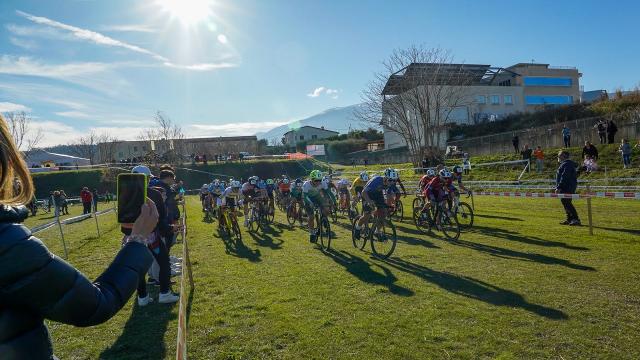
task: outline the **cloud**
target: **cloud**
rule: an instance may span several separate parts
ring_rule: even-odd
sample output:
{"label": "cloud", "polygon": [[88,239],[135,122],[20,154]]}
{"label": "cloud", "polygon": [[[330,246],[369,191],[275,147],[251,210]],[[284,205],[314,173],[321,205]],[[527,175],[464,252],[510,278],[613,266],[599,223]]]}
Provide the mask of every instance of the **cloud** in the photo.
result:
{"label": "cloud", "polygon": [[158,31],[157,29],[147,25],[141,24],[123,24],[121,25],[112,25],[102,26],[101,29],[102,31],[121,32],[133,32],[150,33],[154,33]]}
{"label": "cloud", "polygon": [[316,88],[310,93],[306,95],[309,97],[316,98],[324,94],[334,99],[337,99],[338,97],[339,90],[335,89],[327,88],[323,86],[321,86]]}
{"label": "cloud", "polygon": [[237,66],[236,64],[226,63],[203,63],[182,65],[173,63],[167,58],[150,50],[118,40],[91,30],[79,28],[74,26],[62,23],[45,17],[37,16],[19,10],[15,10],[17,14],[37,24],[47,26],[69,32],[76,39],[87,41],[99,45],[122,48],[141,54],[149,56],[165,65],[171,68],[187,70],[206,71]]}
{"label": "cloud", "polygon": [[0,102],[0,113],[13,112],[22,111],[26,112],[30,112],[31,110],[30,108],[24,105],[10,102]]}
{"label": "cloud", "polygon": [[233,136],[252,135],[258,132],[271,130],[272,128],[286,124],[288,122],[241,122],[237,123],[232,123],[215,125],[193,124],[187,125],[185,129],[185,135],[192,137],[221,136]]}
{"label": "cloud", "polygon": [[217,40],[222,44],[226,44],[228,43],[228,39],[225,34],[220,34],[217,36]]}
{"label": "cloud", "polygon": [[88,118],[92,117],[90,115],[80,111],[75,110],[71,110],[69,111],[55,112],[55,114],[61,116],[71,118]]}
{"label": "cloud", "polygon": [[9,40],[12,44],[19,47],[30,51],[34,50],[38,48],[38,46],[36,42],[32,40],[13,37],[10,37]]}

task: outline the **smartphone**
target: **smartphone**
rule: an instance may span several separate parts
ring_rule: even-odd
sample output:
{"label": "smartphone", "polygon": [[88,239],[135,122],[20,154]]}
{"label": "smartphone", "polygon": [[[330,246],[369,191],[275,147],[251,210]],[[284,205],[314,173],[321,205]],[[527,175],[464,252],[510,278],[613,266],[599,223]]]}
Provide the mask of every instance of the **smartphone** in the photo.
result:
{"label": "smartphone", "polygon": [[145,174],[129,173],[118,174],[117,181],[118,219],[118,223],[134,223],[140,214],[142,206],[146,200],[147,196],[147,180]]}

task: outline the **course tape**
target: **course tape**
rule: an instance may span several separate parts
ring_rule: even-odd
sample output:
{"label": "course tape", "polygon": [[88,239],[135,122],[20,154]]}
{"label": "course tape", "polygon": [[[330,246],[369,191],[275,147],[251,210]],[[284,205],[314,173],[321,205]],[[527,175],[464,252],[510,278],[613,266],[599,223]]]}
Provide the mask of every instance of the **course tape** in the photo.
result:
{"label": "course tape", "polygon": [[30,230],[33,236],[34,235],[38,233],[48,229],[57,224],[57,221],[55,220],[48,223],[38,225],[30,229]]}
{"label": "course tape", "polygon": [[509,197],[532,198],[566,198],[570,199],[593,198],[605,198],[628,199],[633,199],[640,200],[640,193],[630,192],[599,192],[580,194],[567,194],[545,193],[521,192],[475,192],[474,190],[473,195],[483,195],[494,196]]}

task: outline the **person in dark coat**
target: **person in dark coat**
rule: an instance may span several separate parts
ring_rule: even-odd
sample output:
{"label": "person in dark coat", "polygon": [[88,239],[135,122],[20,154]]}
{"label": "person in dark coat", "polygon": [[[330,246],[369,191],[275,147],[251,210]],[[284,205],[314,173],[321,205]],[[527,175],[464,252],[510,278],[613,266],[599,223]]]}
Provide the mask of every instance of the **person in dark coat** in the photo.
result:
{"label": "person in dark coat", "polygon": [[[3,150],[0,154],[0,172],[2,176],[0,182],[0,290],[0,360],[46,360],[55,359],[50,336],[44,323],[45,319],[81,327],[93,326],[107,321],[121,309],[136,289],[139,274],[147,272],[152,258],[145,245],[146,239],[157,223],[157,213],[153,204],[149,202],[142,206],[141,214],[132,227],[132,235],[125,239],[125,243],[106,270],[93,283],[71,265],[50,252],[42,241],[32,235],[29,229],[21,224],[27,214],[27,209],[22,205],[32,198],[34,191],[32,180],[20,153],[12,140],[4,118],[0,117],[0,144]],[[10,190],[14,176],[22,182],[21,190],[17,194]]]}
{"label": "person in dark coat", "polygon": [[607,125],[606,121],[602,120],[600,120],[595,126],[597,130],[599,138],[600,144],[606,144],[607,142],[607,135],[606,137],[607,129]]}
{"label": "person in dark coat", "polygon": [[89,191],[88,187],[84,187],[81,191],[80,195],[83,206],[83,214],[87,214],[91,213],[92,201],[92,195],[91,191]]}
{"label": "person in dark coat", "polygon": [[618,129],[615,123],[611,120],[607,123],[607,130],[606,128],[608,140],[609,145],[610,144],[614,144],[615,142],[615,134],[617,133]]}
{"label": "person in dark coat", "polygon": [[520,150],[519,149],[519,138],[515,133],[512,139],[512,144],[514,148],[516,154],[518,154]]}
{"label": "person in dark coat", "polygon": [[[558,153],[558,161],[560,164],[556,176],[556,186],[555,193],[560,194],[575,194],[577,187],[577,164],[571,160],[569,152],[563,150]],[[560,224],[577,226],[581,225],[579,217],[575,208],[572,203],[572,199],[568,198],[562,198],[561,201],[566,213],[566,220]]]}
{"label": "person in dark coat", "polygon": [[588,141],[585,141],[585,146],[583,147],[582,154],[582,159],[585,159],[586,156],[590,156],[594,161],[598,161],[598,151],[596,147]]}

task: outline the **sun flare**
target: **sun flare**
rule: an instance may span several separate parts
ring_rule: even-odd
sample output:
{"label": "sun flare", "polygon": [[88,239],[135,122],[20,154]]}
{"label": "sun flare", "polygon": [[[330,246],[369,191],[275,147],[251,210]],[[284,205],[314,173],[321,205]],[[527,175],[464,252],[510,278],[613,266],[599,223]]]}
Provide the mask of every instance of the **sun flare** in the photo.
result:
{"label": "sun flare", "polygon": [[168,12],[171,16],[176,18],[186,25],[193,25],[201,22],[207,19],[211,16],[211,0],[156,0],[157,3],[163,11]]}

